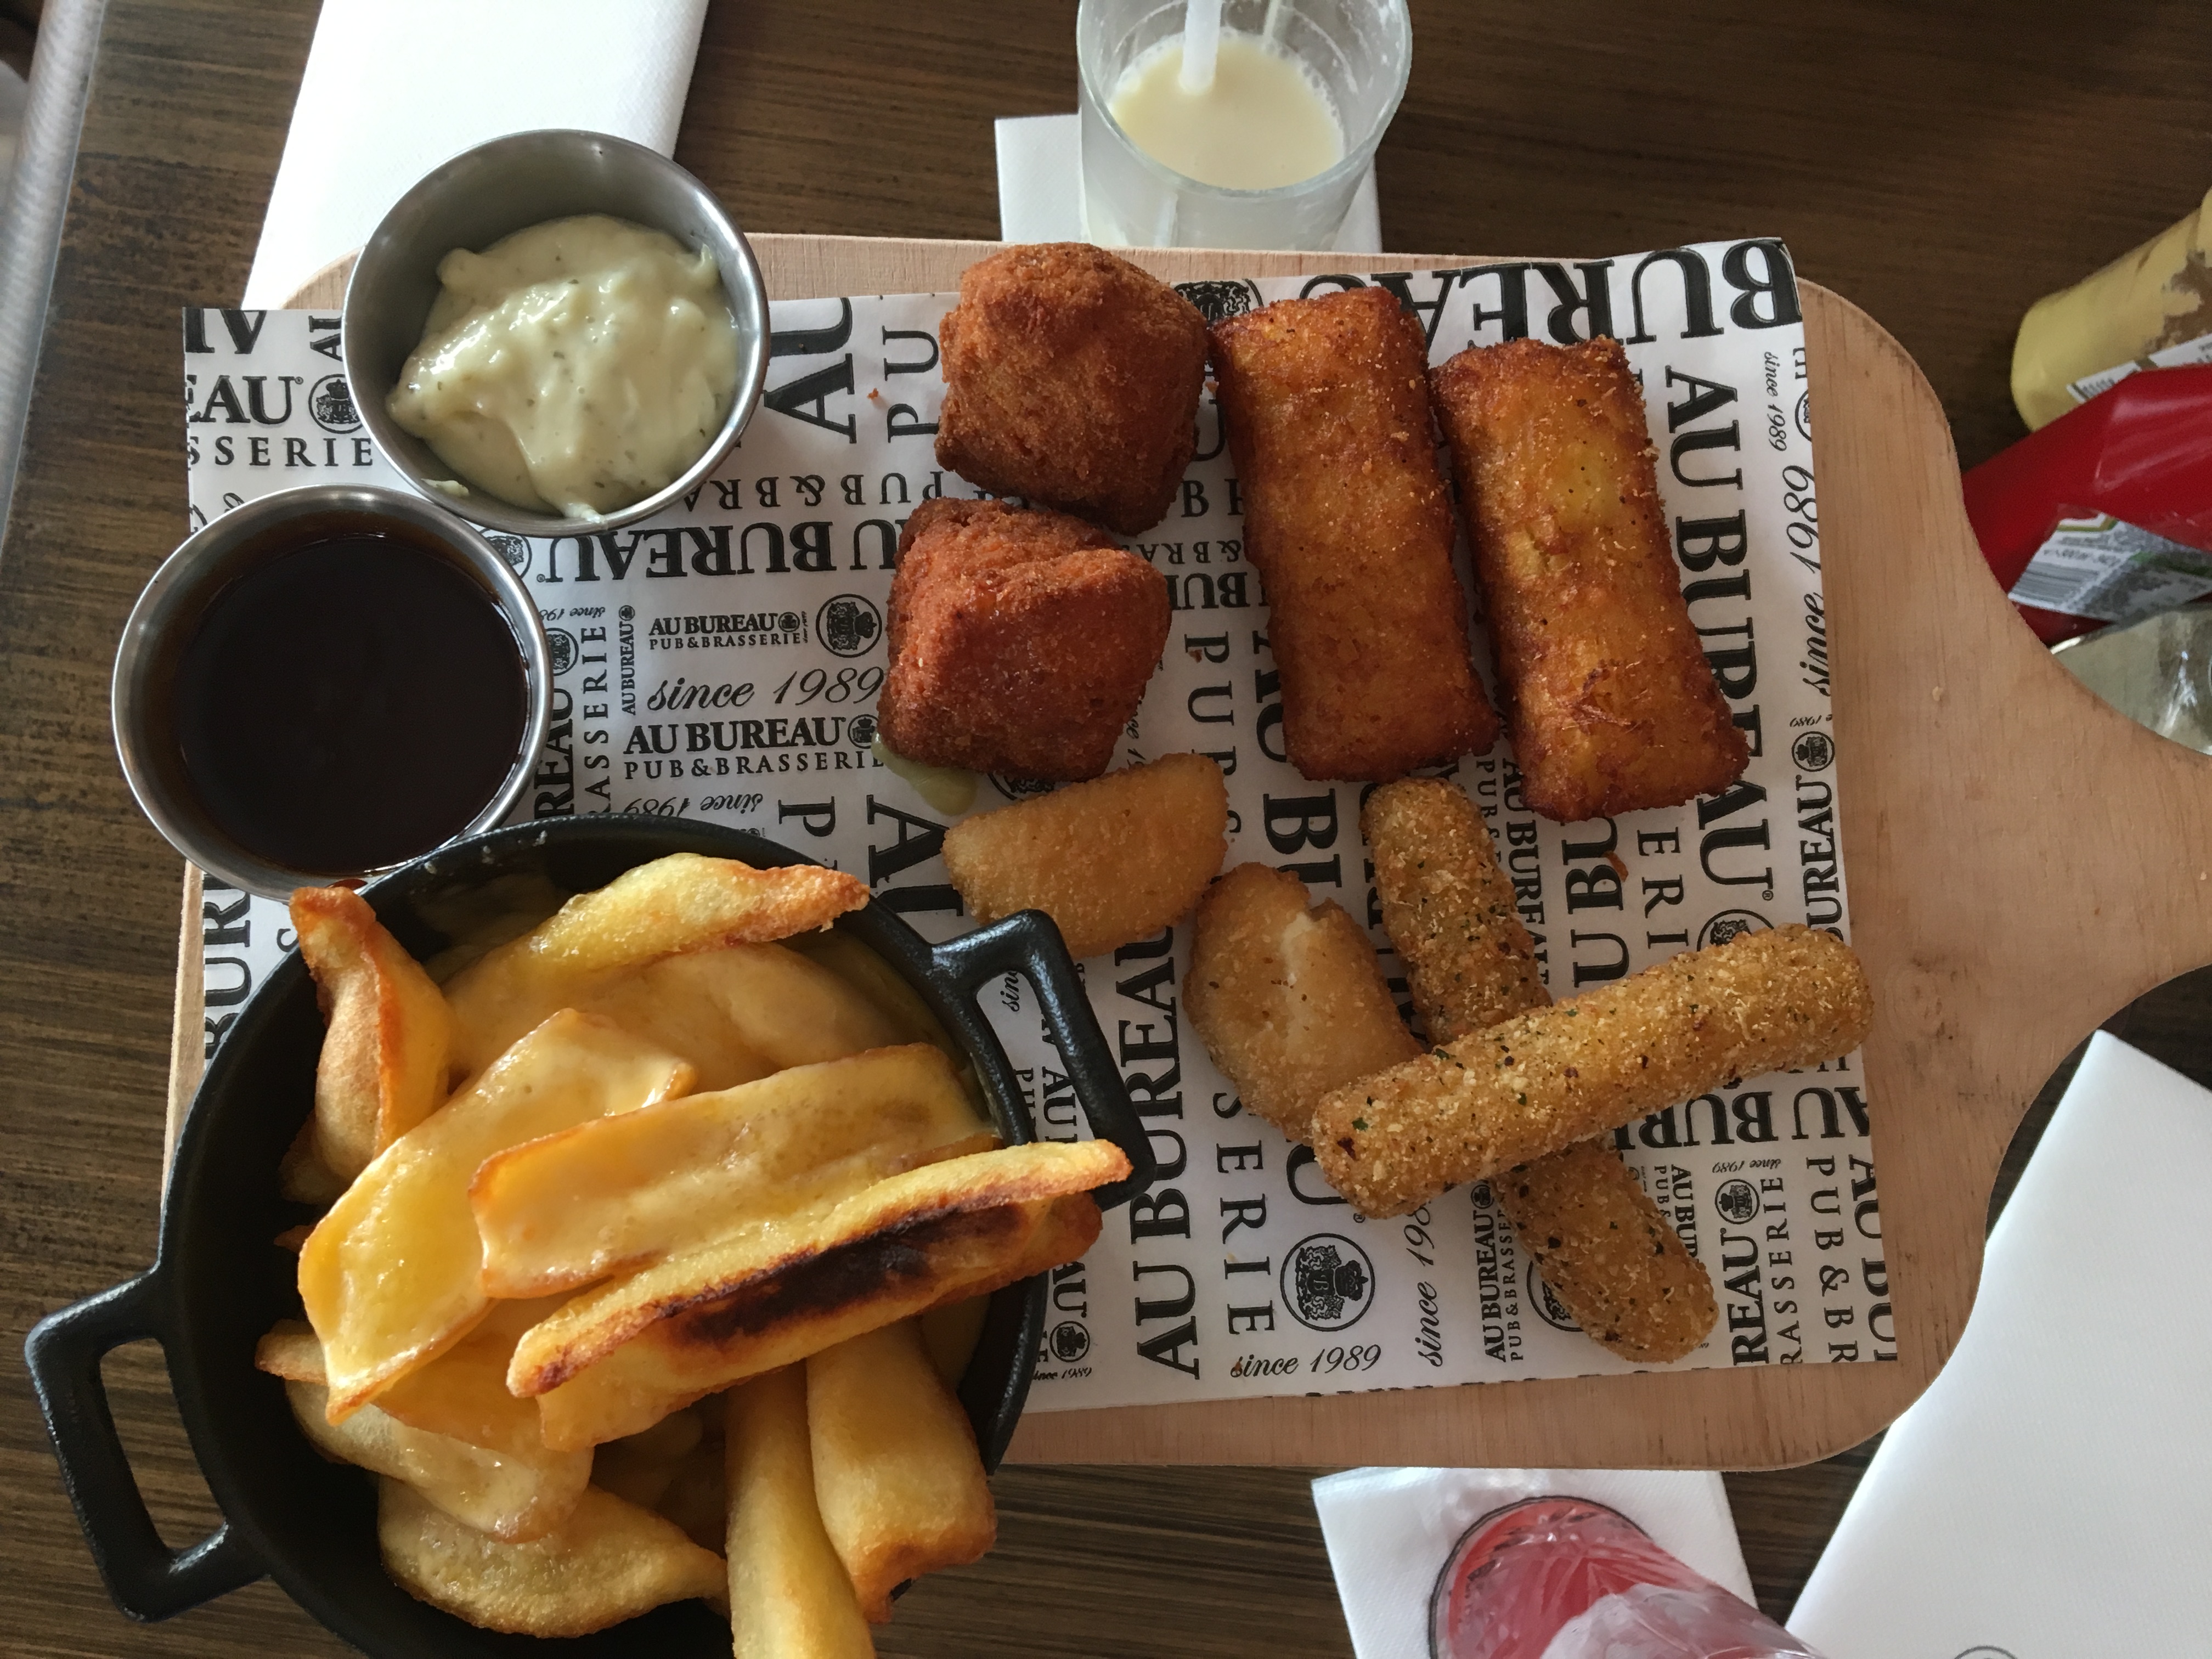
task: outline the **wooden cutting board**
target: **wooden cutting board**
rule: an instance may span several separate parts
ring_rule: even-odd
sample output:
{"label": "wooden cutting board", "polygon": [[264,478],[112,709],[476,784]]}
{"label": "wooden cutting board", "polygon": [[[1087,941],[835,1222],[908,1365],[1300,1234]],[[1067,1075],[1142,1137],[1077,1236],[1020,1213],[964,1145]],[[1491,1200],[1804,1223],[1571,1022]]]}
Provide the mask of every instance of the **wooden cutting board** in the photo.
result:
{"label": "wooden cutting board", "polygon": [[[1711,1370],[1029,1415],[1009,1454],[1019,1462],[1763,1468],[1808,1462],[1856,1443],[1887,1425],[1926,1387],[1958,1341],[1976,1292],[1991,1179],[2026,1106],[2069,1048],[2109,1015],[2166,979],[2212,960],[2212,763],[2118,715],[2053,662],[2017,618],[1981,560],[1961,502],[1955,453],[1936,395],[1899,343],[1849,301],[1809,283],[1802,285],[1853,939],[1876,988],[1878,1018],[1865,1051],[1881,1212],[1899,1343],[1897,1363]],[[950,290],[989,243],[764,235],[752,239],[773,297]],[[1172,250],[1130,256],[1164,278],[1426,268],[1478,262],[1471,257],[1309,255]],[[172,1141],[200,1069],[200,884],[187,869],[168,1132]],[[291,303],[337,307],[350,259],[317,276]]]}

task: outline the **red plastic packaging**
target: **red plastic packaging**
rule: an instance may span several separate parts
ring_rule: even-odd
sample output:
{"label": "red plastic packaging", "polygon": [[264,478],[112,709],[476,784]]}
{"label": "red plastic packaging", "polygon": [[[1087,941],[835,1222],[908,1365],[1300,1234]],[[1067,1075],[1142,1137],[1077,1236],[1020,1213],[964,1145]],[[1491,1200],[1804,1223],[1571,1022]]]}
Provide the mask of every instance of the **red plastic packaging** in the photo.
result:
{"label": "red plastic packaging", "polygon": [[1688,1568],[1617,1511],[1584,1498],[1555,1497],[1528,1499],[1485,1516],[1459,1541],[1439,1577],[1430,1610],[1431,1659],[1818,1659],[1812,1651],[1751,1607]]}
{"label": "red plastic packaging", "polygon": [[[2212,364],[2141,371],[2050,423],[1963,475],[1967,513],[1991,571],[2008,592],[2061,518],[2079,519],[2106,514],[2191,547],[2212,551]],[[2107,626],[2097,620],[2018,605],[2023,620],[2047,644]]]}

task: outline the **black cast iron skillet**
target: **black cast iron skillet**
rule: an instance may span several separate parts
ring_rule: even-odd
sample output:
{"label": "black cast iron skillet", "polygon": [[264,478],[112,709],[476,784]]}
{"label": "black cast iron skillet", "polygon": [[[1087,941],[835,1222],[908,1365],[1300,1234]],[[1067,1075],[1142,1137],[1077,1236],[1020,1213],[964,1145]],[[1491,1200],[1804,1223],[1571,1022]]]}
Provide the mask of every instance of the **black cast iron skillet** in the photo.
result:
{"label": "black cast iron skillet", "polygon": [[[277,1164],[310,1109],[322,1024],[305,968],[295,954],[254,994],[207,1071],[186,1120],[165,1198],[156,1263],[143,1275],[49,1316],[29,1334],[26,1358],[74,1505],[105,1582],[122,1611],[138,1620],[164,1619],[269,1574],[323,1624],[378,1659],[439,1659],[554,1652],[727,1656],[728,1627],[699,1602],[671,1605],[591,1637],[555,1641],[485,1632],[415,1600],[386,1577],[375,1540],[374,1484],[362,1471],[323,1462],[295,1426],[280,1382],[252,1369],[254,1342],[277,1318],[299,1316],[295,1258],[271,1241],[309,1213],[278,1195]],[[1059,932],[1041,912],[1026,912],[933,948],[879,902],[837,921],[908,980],[971,1060],[1006,1143],[1035,1138],[1008,1059],[973,1000],[978,988],[1011,972],[1029,977],[1093,1130],[1129,1155],[1133,1176],[1095,1195],[1108,1206],[1145,1189],[1157,1165]],[[601,816],[510,827],[450,847],[372,885],[363,894],[401,943],[424,959],[451,942],[426,916],[452,914],[453,897],[500,875],[538,875],[565,893],[597,889],[630,866],[678,851],[735,858],[761,867],[811,861],[753,835],[688,820]],[[158,1538],[118,1441],[99,1372],[101,1356],[121,1343],[159,1340],[191,1444],[226,1522],[196,1547],[173,1553]],[[996,1468],[1022,1409],[1044,1320],[1042,1277],[997,1291],[959,1390],[988,1468]]]}

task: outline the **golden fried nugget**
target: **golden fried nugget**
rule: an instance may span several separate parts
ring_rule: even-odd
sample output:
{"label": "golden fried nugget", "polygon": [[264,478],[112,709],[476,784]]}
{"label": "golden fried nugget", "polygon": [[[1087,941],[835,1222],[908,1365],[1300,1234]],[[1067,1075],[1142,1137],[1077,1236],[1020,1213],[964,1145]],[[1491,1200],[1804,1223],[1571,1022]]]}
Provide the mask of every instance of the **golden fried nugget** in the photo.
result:
{"label": "golden fried nugget", "polygon": [[1690,620],[1657,489],[1642,397],[1619,342],[1603,337],[1563,349],[1531,339],[1461,351],[1431,376],[1469,530],[1525,799],[1537,813],[1568,823],[1682,802],[1725,788],[1742,774],[1749,755]]}
{"label": "golden fried nugget", "polygon": [[1111,761],[1117,738],[1134,714],[1168,636],[1170,611],[1165,580],[1144,559],[1121,549],[1107,533],[1060,513],[1022,510],[996,502],[939,500],[924,502],[905,525],[891,592],[888,634],[890,664],[877,709],[884,744],[906,759],[1026,779],[1068,781],[1097,776]]}
{"label": "golden fried nugget", "polygon": [[1456,1182],[1484,1179],[1740,1078],[1813,1064],[1845,1054],[1864,1040],[1872,1016],[1871,992],[1856,956],[1833,935],[1793,924],[1678,957],[1582,997],[1518,1017],[1332,1091],[1316,1109],[1313,1144],[1325,1178],[1368,1217],[1405,1214]]}
{"label": "golden fried nugget", "polygon": [[[1385,927],[1408,972],[1416,1004],[1433,1042],[1449,1042],[1551,1002],[1481,814],[1459,789],[1437,780],[1407,780],[1375,791],[1363,812],[1362,829],[1371,849]],[[1701,1342],[1717,1316],[1710,1279],[1619,1156],[1596,1141],[1586,1141],[1516,1168],[1492,1182],[1502,1207],[1547,1280],[1591,1338],[1632,1359],[1662,1363],[1680,1358]]]}
{"label": "golden fried nugget", "polygon": [[985,490],[1080,514],[1125,534],[1138,534],[1158,522],[1169,509],[1195,447],[1195,417],[1206,354],[1206,324],[1198,311],[1172,289],[1124,259],[1085,243],[1011,246],[970,266],[962,276],[959,303],[940,324],[942,374],[946,385],[936,441],[937,461]]}
{"label": "golden fried nugget", "polygon": [[1192,1024],[1216,1065],[1237,1087],[1244,1107],[1300,1141],[1309,1138],[1314,1108],[1331,1089],[1417,1055],[1422,1048],[1401,1019],[1366,935],[1334,901],[1309,908],[1310,896],[1299,878],[1255,862],[1237,866],[1213,884],[1198,906],[1185,1004]]}
{"label": "golden fried nugget", "polygon": [[1213,325],[1212,360],[1246,512],[1246,547],[1262,579],[1270,608],[1268,635],[1281,676],[1285,736],[1289,759],[1308,779],[1392,780],[1421,766],[1490,749],[1499,725],[1470,664],[1465,597],[1452,563],[1453,520],[1435,458],[1422,330],[1386,289],[1365,288],[1304,301],[1283,301]]}
{"label": "golden fried nugget", "polygon": [[1491,1189],[1544,1279],[1592,1339],[1630,1361],[1668,1363],[1692,1352],[1714,1327],[1718,1315],[1711,1279],[1617,1153],[1601,1139],[1593,1138],[1492,1178]]}
{"label": "golden fried nugget", "polygon": [[1158,934],[1194,905],[1226,854],[1227,795],[1220,768],[1204,755],[1176,754],[971,817],[946,831],[941,853],[953,884],[978,922],[991,922],[1024,908],[1042,909],[1057,923],[1072,956],[1082,960]]}
{"label": "golden fried nugget", "polygon": [[1432,1042],[1444,1042],[1549,1002],[1530,938],[1517,913],[1511,882],[1498,862],[1493,842],[1478,810],[1458,787],[1437,779],[1409,779],[1385,786],[1371,793],[1361,814],[1361,831],[1371,852],[1384,928],[1407,969],[1414,1006]]}

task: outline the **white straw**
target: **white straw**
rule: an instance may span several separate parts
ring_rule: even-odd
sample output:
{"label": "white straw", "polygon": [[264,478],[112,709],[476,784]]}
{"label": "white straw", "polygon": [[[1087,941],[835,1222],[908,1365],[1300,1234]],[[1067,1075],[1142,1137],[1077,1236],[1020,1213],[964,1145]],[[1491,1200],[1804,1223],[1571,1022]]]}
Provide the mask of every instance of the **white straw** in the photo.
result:
{"label": "white straw", "polygon": [[1186,94],[1200,94],[1207,91],[1214,81],[1221,13],[1221,0],[1187,0],[1179,85]]}

